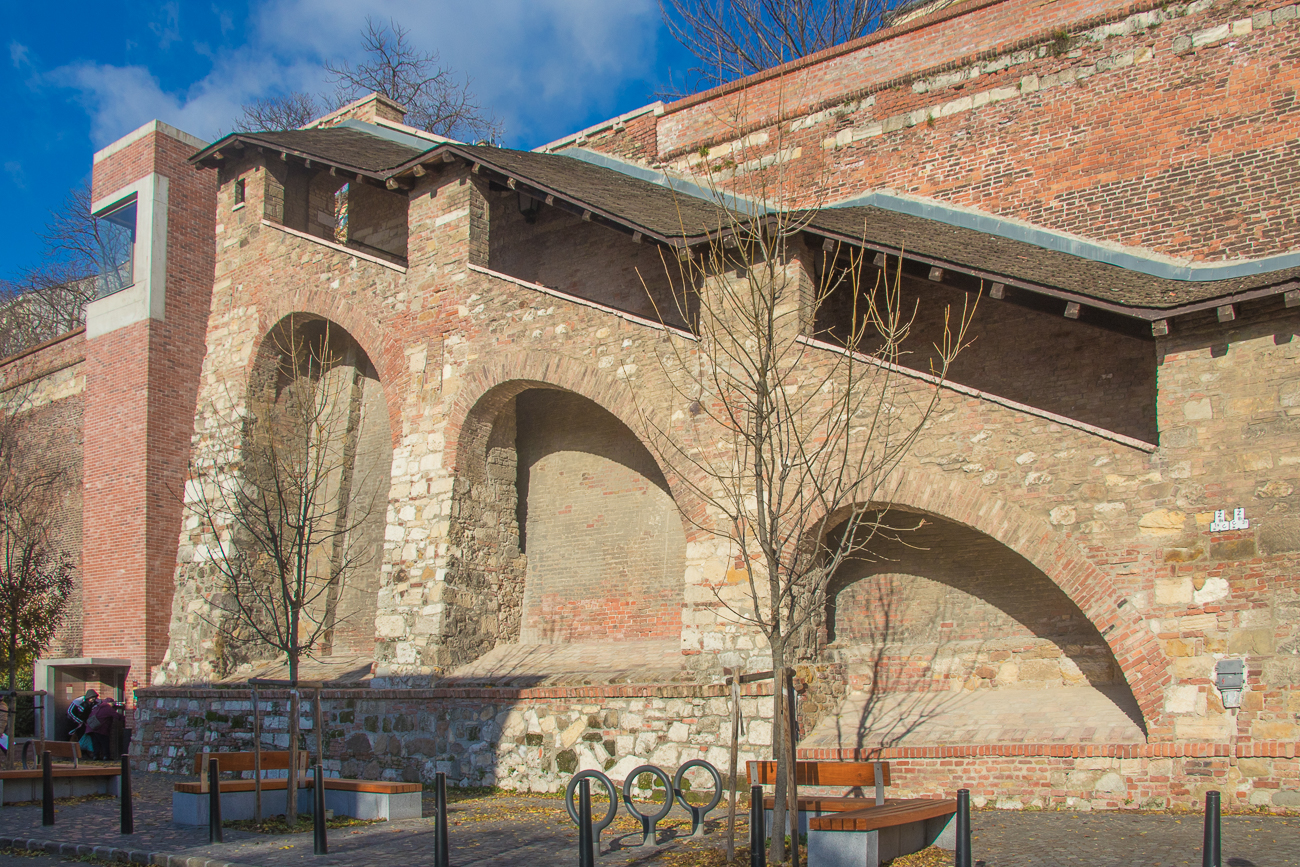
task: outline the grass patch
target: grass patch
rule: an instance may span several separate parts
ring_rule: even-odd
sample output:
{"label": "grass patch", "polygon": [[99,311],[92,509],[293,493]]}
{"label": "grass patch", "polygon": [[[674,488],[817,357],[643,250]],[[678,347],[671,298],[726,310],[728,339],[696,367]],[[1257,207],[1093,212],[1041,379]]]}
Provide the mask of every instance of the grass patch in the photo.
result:
{"label": "grass patch", "polygon": [[31,851],[31,850],[8,847],[0,847],[0,856],[9,857],[39,857],[49,854],[42,850]]}
{"label": "grass patch", "polygon": [[[309,814],[298,814],[296,826],[291,826],[286,822],[283,814],[263,818],[260,822],[252,819],[223,821],[223,827],[248,832],[266,834],[306,833],[313,831],[313,817]],[[337,816],[326,820],[326,828],[337,829],[376,824],[383,820],[365,820],[344,816]]]}

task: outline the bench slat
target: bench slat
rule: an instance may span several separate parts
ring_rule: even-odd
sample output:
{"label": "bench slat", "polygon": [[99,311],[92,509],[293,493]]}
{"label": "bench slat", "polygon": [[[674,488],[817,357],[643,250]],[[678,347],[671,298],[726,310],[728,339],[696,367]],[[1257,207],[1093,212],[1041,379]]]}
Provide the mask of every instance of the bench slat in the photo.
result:
{"label": "bench slat", "polygon": [[[194,761],[194,773],[201,775],[207,772],[207,760],[213,758],[217,759],[221,773],[253,772],[254,768],[254,752],[226,752],[196,753]],[[262,771],[275,770],[288,770],[290,751],[263,751],[261,755],[261,767]],[[299,751],[301,769],[306,767],[307,751]]]}
{"label": "bench slat", "polygon": [[[796,762],[796,778],[798,786],[811,785],[856,787],[876,785],[875,762]],[[774,761],[747,762],[747,769],[750,785],[775,785],[777,765]],[[889,764],[882,761],[882,785],[887,786],[891,785]]]}
{"label": "bench slat", "polygon": [[[52,773],[55,778],[78,777],[116,776],[121,774],[120,768],[104,767],[60,767],[51,765]],[[24,769],[0,770],[0,780],[9,779],[36,779],[42,777],[43,771],[39,769]]]}
{"label": "bench slat", "polygon": [[[399,794],[422,791],[422,784],[414,783],[326,778],[324,787],[328,790],[390,794]],[[219,783],[221,793],[254,791],[254,780],[224,780]],[[201,782],[180,782],[173,785],[175,791],[190,794],[206,794]],[[283,778],[262,780],[262,791],[279,791],[286,789],[287,781]],[[300,779],[300,787],[306,789],[313,788],[314,781],[310,778]]]}
{"label": "bench slat", "polygon": [[954,814],[957,808],[955,799],[909,799],[903,801],[820,817],[810,820],[809,830],[830,831],[869,831]]}
{"label": "bench slat", "polygon": [[[800,811],[823,813],[852,811],[875,806],[874,798],[858,797],[828,797],[812,796],[806,797],[802,796],[798,798]],[[768,810],[774,809],[774,798],[771,794],[764,797],[764,808]],[[907,801],[912,799],[886,799],[885,805],[894,804]]]}

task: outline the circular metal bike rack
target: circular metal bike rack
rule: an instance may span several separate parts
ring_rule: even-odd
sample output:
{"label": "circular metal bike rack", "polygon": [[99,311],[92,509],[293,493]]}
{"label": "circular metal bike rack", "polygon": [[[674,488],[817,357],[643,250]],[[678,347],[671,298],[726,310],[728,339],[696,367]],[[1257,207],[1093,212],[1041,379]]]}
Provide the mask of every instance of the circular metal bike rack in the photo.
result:
{"label": "circular metal bike rack", "polygon": [[[627,775],[623,787],[623,802],[628,811],[641,821],[643,834],[642,846],[650,846],[656,844],[655,825],[671,811],[674,801],[674,784],[665,771],[655,765],[643,765],[636,768]],[[665,790],[665,801],[659,812],[652,815],[642,814],[635,806],[631,796],[631,789],[637,778],[644,773],[653,774],[663,782]]]}
{"label": "circular metal bike rack", "polygon": [[574,775],[566,787],[565,802],[569,815],[576,825],[580,823],[579,814],[574,801],[579,782],[585,778],[596,779],[604,786],[609,795],[609,807],[603,819],[592,824],[594,854],[600,851],[600,833],[613,822],[618,810],[618,790],[610,778],[599,770],[584,770]]}
{"label": "circular metal bike rack", "polygon": [[[701,759],[692,759],[682,764],[675,773],[673,780],[673,792],[679,804],[690,812],[692,821],[691,836],[704,836],[704,816],[717,807],[723,795],[723,782],[719,771],[708,761]],[[698,807],[688,803],[680,787],[684,774],[692,768],[702,768],[711,775],[714,785],[714,793],[712,798],[704,807]]]}

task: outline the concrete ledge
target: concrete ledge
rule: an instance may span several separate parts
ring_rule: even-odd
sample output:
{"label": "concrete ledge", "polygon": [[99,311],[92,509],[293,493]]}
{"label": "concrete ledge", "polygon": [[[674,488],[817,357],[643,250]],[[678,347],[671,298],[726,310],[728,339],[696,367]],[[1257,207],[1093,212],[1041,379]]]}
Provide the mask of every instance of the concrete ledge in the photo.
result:
{"label": "concrete ledge", "polygon": [[808,863],[824,867],[878,867],[883,862],[922,850],[933,844],[946,849],[955,849],[955,816],[947,816],[880,829],[876,831],[825,831],[813,829],[808,832]]}
{"label": "concrete ledge", "polygon": [[[419,791],[399,793],[361,792],[330,789],[326,779],[325,808],[338,816],[346,816],[366,820],[393,820],[421,818],[423,793]],[[173,822],[180,825],[207,825],[209,820],[209,795],[174,791],[172,808]],[[255,794],[250,791],[221,793],[221,811],[223,821],[253,820],[255,809]],[[262,792],[263,817],[285,813],[286,791],[281,789]],[[298,812],[309,816],[313,808],[311,788],[301,788],[298,794]]]}

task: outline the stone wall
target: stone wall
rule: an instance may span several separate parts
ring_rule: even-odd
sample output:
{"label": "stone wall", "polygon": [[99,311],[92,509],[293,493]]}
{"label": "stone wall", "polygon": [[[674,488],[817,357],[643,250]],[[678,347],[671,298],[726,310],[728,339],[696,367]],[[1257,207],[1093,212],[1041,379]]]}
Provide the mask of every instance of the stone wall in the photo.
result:
{"label": "stone wall", "polygon": [[[644,763],[655,763],[672,774],[687,759],[706,758],[725,775],[728,771],[731,709],[728,688],[721,686],[627,686],[555,689],[326,690],[323,696],[326,771],[340,776],[431,783],[436,772],[445,772],[453,786],[497,786],[514,792],[561,792],[575,770],[602,769],[620,784],[630,770]],[[138,766],[155,772],[190,773],[195,752],[252,749],[251,694],[246,690],[172,690],[156,688],[137,692],[136,730],[131,749]],[[746,730],[740,741],[739,762],[764,758],[772,743],[770,684],[745,686],[740,707]],[[263,747],[287,749],[287,695],[282,692],[261,692]],[[312,703],[304,698],[300,720],[306,748],[316,753]]]}

